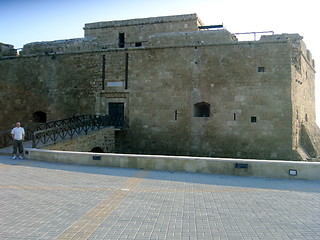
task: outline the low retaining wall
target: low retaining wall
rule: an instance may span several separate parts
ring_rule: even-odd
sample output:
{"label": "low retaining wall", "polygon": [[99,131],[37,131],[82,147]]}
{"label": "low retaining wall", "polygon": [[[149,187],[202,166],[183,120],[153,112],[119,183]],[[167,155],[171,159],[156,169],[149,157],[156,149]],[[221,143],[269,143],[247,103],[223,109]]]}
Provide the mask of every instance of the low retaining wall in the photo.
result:
{"label": "low retaining wall", "polygon": [[238,159],[211,158],[197,157],[173,156],[151,155],[119,154],[104,153],[100,154],[96,153],[72,152],[64,151],[56,151],[30,148],[26,149],[26,158],[35,160],[62,163],[89,165],[115,167],[132,168],[151,170],[181,171],[186,172],[190,172],[244,176],[296,179],[320,180],[320,163],[292,161],[260,160]]}

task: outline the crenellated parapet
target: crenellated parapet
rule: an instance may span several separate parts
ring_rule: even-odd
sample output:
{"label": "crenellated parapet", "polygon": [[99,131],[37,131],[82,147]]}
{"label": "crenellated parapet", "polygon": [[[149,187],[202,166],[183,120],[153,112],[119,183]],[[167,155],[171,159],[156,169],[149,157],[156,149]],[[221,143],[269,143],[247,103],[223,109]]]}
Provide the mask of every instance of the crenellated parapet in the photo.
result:
{"label": "crenellated parapet", "polygon": [[231,33],[225,29],[221,29],[223,30],[203,31],[177,32],[169,33],[160,33],[154,34],[149,37],[148,46],[171,46],[202,45],[218,44],[225,43],[232,43],[236,42],[236,41]]}
{"label": "crenellated parapet", "polygon": [[303,37],[296,33],[294,34],[290,34],[284,33],[286,34],[267,35],[262,36],[260,40],[261,41],[288,41],[295,50],[297,50],[297,53],[302,54],[303,56],[309,63],[314,69],[315,67],[315,62],[313,58],[312,60],[312,55],[310,51],[306,48],[306,45],[303,40]]}
{"label": "crenellated parapet", "polygon": [[63,53],[67,53],[84,52],[93,51],[99,48],[103,47],[101,43],[97,42],[95,37],[89,37],[85,38],[81,38],[61,40],[51,41],[37,42],[29,43],[25,45],[24,45],[23,49],[20,53],[20,55],[30,55],[34,54],[37,55],[48,54]]}
{"label": "crenellated parapet", "polygon": [[0,57],[5,56],[15,56],[17,53],[16,49],[14,49],[14,46],[9,44],[1,43],[0,41]]}
{"label": "crenellated parapet", "polygon": [[[63,40],[39,42],[29,43],[25,45],[20,53],[22,55],[42,55],[60,53],[70,53],[94,51],[99,51],[108,49],[121,48],[144,47],[149,45],[150,35],[159,34],[194,32],[199,32],[199,26],[202,26],[203,24],[196,14],[188,14],[186,15],[164,17],[158,17],[138,19],[90,23],[85,24],[84,31],[85,38],[68,39]],[[152,46],[155,43],[151,43]]]}

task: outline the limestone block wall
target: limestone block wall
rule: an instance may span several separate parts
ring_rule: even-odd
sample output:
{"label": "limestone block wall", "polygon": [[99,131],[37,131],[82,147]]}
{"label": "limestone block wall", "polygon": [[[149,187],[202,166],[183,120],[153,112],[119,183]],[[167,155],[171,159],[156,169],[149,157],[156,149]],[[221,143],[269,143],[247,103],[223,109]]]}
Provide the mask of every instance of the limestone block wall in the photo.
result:
{"label": "limestone block wall", "polygon": [[[273,42],[236,42],[204,45],[159,47],[126,49],[72,54],[57,54],[44,56],[20,57],[0,60],[2,101],[7,102],[0,117],[5,129],[11,126],[18,119],[27,119],[24,123],[32,123],[32,113],[40,110],[48,114],[48,120],[60,119],[76,114],[96,113],[108,115],[108,102],[121,102],[125,104],[125,114],[128,119],[129,127],[127,131],[117,136],[122,145],[117,144],[120,152],[137,153],[234,157],[276,159],[297,159],[293,146],[293,113],[292,100],[295,96],[291,89],[292,79],[292,70],[291,47],[286,40]],[[209,115],[205,117],[196,116],[196,107],[197,103],[206,103],[209,107]],[[102,78],[105,82],[103,91]],[[103,55],[106,61],[103,66]]]}
{"label": "limestone block wall", "polygon": [[[279,42],[257,43],[218,44],[205,46],[156,48],[142,51],[134,50],[129,52],[129,124],[129,129],[126,137],[129,142],[124,148],[129,152],[141,153],[210,156],[225,156],[252,157],[272,159],[289,159],[297,156],[292,151],[292,128],[291,121],[292,117],[290,84],[291,80],[291,66],[289,54],[290,48],[286,41]],[[195,117],[195,104],[203,102],[210,106],[210,117]]]}
{"label": "limestone block wall", "polygon": [[298,47],[292,49],[291,53],[292,69],[292,95],[294,96],[292,99],[293,124],[294,148],[299,147],[301,143],[301,127],[303,124],[308,125],[312,124],[316,122],[315,107],[315,75],[314,62],[309,51],[306,49],[304,44],[299,45],[295,45]]}
{"label": "limestone block wall", "polygon": [[67,151],[86,152],[90,152],[94,149],[100,148],[104,153],[114,153],[115,151],[115,132],[114,128],[105,128],[98,131],[87,134],[89,135],[79,136],[70,140],[68,140],[47,146],[44,147],[44,149],[53,150]]}
{"label": "limestone block wall", "polygon": [[0,59],[0,100],[1,104],[0,125],[0,129],[3,130],[10,128],[18,119],[25,126],[33,123],[33,114],[40,111],[47,115],[47,121],[49,121],[71,117],[72,115],[91,114],[95,114],[95,93],[97,89],[101,89],[101,78],[102,58],[100,54],[91,53],[85,54],[67,54],[24,56],[10,58]]}
{"label": "limestone block wall", "polygon": [[[315,124],[314,89],[314,60],[299,35],[278,35],[263,37],[260,41],[250,42],[237,42],[227,30],[207,31],[198,31],[198,25],[202,24],[195,14],[178,16],[96,23],[85,25],[86,40],[62,41],[27,45],[24,50],[27,54],[16,57],[0,57],[0,99],[1,103],[0,128],[5,129],[10,128],[18,119],[24,125],[33,123],[33,114],[40,111],[47,115],[47,121],[65,118],[77,114],[109,114],[109,104],[119,103],[123,105],[128,124],[126,131],[119,132],[115,135],[117,152],[132,153],[184,155],[298,160],[297,150],[301,144],[301,125],[306,122]],[[124,33],[124,46],[119,47],[119,33]],[[131,48],[131,44],[141,40],[144,46]],[[106,48],[101,47],[100,43],[108,44]],[[44,54],[47,48],[51,51]],[[309,135],[306,139],[312,139]]]}
{"label": "limestone block wall", "polygon": [[203,25],[201,21],[196,14],[188,14],[186,15],[175,16],[138,19],[115,21],[101,22],[85,24],[84,30],[85,32],[85,37],[96,37],[99,41],[112,44],[109,46],[112,47],[117,48],[119,44],[119,33],[124,33],[124,47],[134,47],[136,43],[141,43],[143,47],[146,43],[150,35],[157,33],[178,32],[197,31],[199,25]]}

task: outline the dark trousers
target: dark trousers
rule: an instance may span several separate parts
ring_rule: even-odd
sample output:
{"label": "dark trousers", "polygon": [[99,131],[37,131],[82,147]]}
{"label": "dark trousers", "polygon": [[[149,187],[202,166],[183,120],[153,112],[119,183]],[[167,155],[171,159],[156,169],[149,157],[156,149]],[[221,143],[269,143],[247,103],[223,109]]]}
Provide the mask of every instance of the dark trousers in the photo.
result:
{"label": "dark trousers", "polygon": [[17,154],[17,149],[19,149],[19,154],[22,154],[23,152],[23,144],[22,142],[24,141],[20,140],[14,140],[13,145],[13,154]]}

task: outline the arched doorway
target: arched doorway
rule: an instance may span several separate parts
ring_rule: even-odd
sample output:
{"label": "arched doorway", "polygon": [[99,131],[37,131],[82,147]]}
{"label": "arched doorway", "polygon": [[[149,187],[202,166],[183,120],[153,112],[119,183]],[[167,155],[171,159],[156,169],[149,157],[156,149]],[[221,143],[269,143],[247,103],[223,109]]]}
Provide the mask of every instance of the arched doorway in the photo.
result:
{"label": "arched doorway", "polygon": [[98,153],[104,153],[103,149],[99,147],[94,147],[91,151],[91,152]]}
{"label": "arched doorway", "polygon": [[199,102],[194,105],[194,117],[210,117],[210,104],[205,102]]}
{"label": "arched doorway", "polygon": [[47,115],[46,113],[41,111],[36,111],[38,112],[33,113],[33,122],[38,123],[45,123],[47,120]]}

